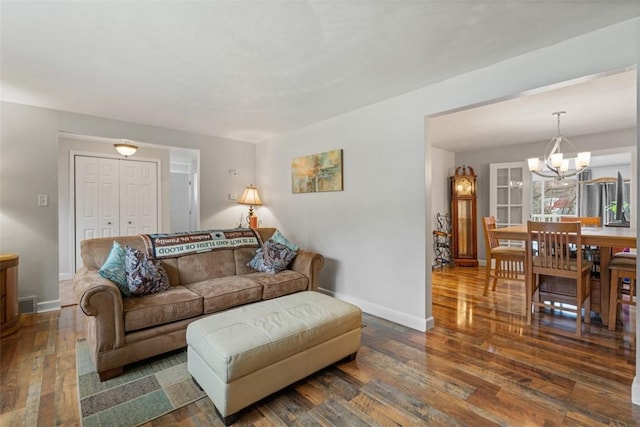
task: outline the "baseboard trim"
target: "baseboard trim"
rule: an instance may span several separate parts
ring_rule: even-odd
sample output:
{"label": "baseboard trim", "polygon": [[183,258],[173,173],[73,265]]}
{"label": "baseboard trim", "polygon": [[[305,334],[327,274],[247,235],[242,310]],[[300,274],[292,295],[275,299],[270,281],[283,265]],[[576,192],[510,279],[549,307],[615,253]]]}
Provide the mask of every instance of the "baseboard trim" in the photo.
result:
{"label": "baseboard trim", "polygon": [[52,311],[60,310],[61,308],[61,302],[58,298],[57,300],[38,302],[37,307],[37,313],[42,313]]}
{"label": "baseboard trim", "polygon": [[434,327],[434,321],[433,317],[423,319],[381,306],[377,304],[362,300],[321,288],[318,291],[355,305],[359,307],[365,312],[384,319],[419,331],[424,332]]}
{"label": "baseboard trim", "polygon": [[431,316],[425,319],[425,328],[426,328],[423,332],[434,328],[435,324],[435,319]]}

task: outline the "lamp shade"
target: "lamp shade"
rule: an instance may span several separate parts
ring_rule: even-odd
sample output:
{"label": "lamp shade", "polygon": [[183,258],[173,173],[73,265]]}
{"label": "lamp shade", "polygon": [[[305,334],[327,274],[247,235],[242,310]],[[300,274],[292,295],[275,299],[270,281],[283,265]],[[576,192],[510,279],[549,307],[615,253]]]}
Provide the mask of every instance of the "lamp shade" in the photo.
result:
{"label": "lamp shade", "polygon": [[540,160],[537,158],[529,158],[528,161],[528,165],[529,171],[538,171],[540,168]]}
{"label": "lamp shade", "polygon": [[577,154],[576,163],[576,168],[584,168],[589,166],[590,165],[590,161],[591,153],[589,152],[581,152]]}
{"label": "lamp shade", "polygon": [[122,143],[113,144],[117,152],[122,155],[126,157],[132,155],[137,151],[138,147],[134,145],[129,143],[124,142]]}
{"label": "lamp shade", "polygon": [[238,202],[240,204],[255,206],[259,206],[263,204],[261,200],[257,189],[252,185],[246,187]]}

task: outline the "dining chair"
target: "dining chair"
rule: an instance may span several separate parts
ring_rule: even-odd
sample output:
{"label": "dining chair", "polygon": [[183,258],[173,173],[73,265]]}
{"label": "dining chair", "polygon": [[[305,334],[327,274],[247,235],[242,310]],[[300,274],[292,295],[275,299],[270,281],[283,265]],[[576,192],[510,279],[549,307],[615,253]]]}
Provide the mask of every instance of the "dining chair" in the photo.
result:
{"label": "dining chair", "polygon": [[[516,247],[500,246],[498,239],[492,236],[490,231],[496,229],[496,219],[492,216],[487,217],[483,217],[483,225],[485,240],[485,245],[487,260],[485,281],[483,293],[484,296],[488,295],[489,283],[493,278],[492,291],[495,291],[498,279],[502,279],[525,282],[524,270],[525,254],[525,248],[521,247]],[[495,263],[495,268],[491,265]]]}
{"label": "dining chair", "polygon": [[[528,221],[527,226],[529,241],[526,248],[527,278],[526,306],[527,310],[527,320],[530,324],[533,320],[532,308],[544,307],[564,311],[576,312],[576,334],[579,338],[582,334],[582,310],[584,306],[584,323],[590,323],[590,270],[593,263],[583,259],[582,252],[581,226],[579,222],[540,222]],[[570,303],[559,306],[554,305],[554,301],[546,301],[540,297],[541,284],[546,280],[566,280],[575,284],[575,295],[572,288],[562,302]],[[572,257],[571,245],[575,245],[577,253]]]}
{"label": "dining chair", "polygon": [[608,327],[609,331],[615,331],[618,314],[618,310],[621,304],[626,304],[632,306],[636,306],[636,264],[637,253],[630,252],[621,252],[614,255],[609,262],[610,278],[610,300]]}
{"label": "dining chair", "polygon": [[[599,277],[600,271],[600,264],[599,260],[600,258],[599,247],[594,245],[583,246],[583,252],[584,258],[593,262],[591,273],[592,273],[592,277]],[[580,222],[582,227],[601,227],[601,217],[586,217],[564,216],[560,216],[560,222]]]}
{"label": "dining chair", "polygon": [[560,216],[560,222],[580,222],[581,225],[585,227],[601,227],[601,217],[586,217],[564,216]]}

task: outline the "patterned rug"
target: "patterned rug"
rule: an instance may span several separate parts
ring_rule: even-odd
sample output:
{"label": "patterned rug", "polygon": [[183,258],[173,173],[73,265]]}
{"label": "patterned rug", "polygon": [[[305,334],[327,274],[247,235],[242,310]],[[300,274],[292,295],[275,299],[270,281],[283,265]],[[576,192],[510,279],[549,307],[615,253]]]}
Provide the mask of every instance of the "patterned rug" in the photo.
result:
{"label": "patterned rug", "polygon": [[123,427],[140,425],[189,404],[206,396],[193,382],[187,370],[187,354],[185,349],[172,352],[127,366],[123,375],[101,383],[90,358],[86,340],[78,340],[76,344],[77,354],[77,364],[80,416],[83,426],[118,426]]}

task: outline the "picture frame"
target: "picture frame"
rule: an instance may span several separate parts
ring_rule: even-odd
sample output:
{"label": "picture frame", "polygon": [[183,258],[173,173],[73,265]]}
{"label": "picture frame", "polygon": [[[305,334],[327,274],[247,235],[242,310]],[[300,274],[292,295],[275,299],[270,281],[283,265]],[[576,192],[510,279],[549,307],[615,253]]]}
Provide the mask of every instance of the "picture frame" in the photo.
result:
{"label": "picture frame", "polygon": [[343,191],[343,149],[334,150],[302,157],[294,158],[291,162],[291,171],[292,193],[329,192],[336,191]]}

